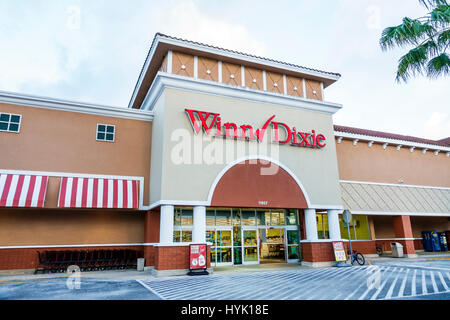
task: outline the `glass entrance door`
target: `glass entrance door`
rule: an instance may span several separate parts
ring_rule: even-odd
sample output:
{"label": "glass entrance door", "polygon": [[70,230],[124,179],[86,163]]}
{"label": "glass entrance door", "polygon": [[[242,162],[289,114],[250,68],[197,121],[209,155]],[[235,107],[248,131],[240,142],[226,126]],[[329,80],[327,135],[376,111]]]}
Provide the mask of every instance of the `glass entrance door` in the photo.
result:
{"label": "glass entrance door", "polygon": [[232,230],[228,229],[224,230],[225,229],[216,229],[216,265],[232,265]]}
{"label": "glass entrance door", "polygon": [[243,259],[243,264],[259,264],[259,250],[258,245],[259,241],[258,236],[258,228],[242,227]]}
{"label": "glass entrance door", "polygon": [[299,233],[298,229],[288,229],[286,230],[287,234],[287,258],[288,262],[298,262],[300,257],[299,246]]}
{"label": "glass entrance door", "polygon": [[260,234],[260,263],[283,263],[286,261],[285,250],[285,228],[275,228],[262,228],[259,230]]}
{"label": "glass entrance door", "polygon": [[231,265],[233,264],[232,250],[233,246],[232,239],[232,230],[227,228],[227,229],[206,230],[206,241],[212,243],[210,254],[211,264],[215,264],[216,266]]}

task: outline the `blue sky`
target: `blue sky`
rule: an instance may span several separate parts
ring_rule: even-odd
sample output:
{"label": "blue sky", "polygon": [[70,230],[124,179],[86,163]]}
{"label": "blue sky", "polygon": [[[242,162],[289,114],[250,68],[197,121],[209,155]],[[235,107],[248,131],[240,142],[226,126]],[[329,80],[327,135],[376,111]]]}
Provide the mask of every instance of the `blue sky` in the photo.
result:
{"label": "blue sky", "polygon": [[399,24],[403,16],[418,17],[427,11],[416,0],[381,0],[253,1],[173,0],[165,1],[131,0],[126,1],[112,0],[105,1],[95,0],[0,0],[0,90],[126,107],[155,33],[162,32],[171,35],[292,63],[342,74],[341,79],[325,91],[325,100],[342,104],[343,108],[333,117],[336,124],[352,126],[434,139],[438,139],[450,136],[449,95],[450,77],[432,81],[420,76],[405,84],[394,82],[397,60],[406,50],[381,51],[378,44],[383,27]]}

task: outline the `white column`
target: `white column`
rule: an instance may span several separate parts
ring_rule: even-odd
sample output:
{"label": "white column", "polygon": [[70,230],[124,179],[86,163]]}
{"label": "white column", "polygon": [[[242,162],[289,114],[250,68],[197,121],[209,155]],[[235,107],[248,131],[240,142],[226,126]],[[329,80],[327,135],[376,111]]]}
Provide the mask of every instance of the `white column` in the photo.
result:
{"label": "white column", "polygon": [[317,222],[316,219],[316,210],[314,209],[305,209],[304,212],[305,216],[305,220],[306,240],[314,241],[318,240]]}
{"label": "white column", "polygon": [[160,243],[173,243],[173,235],[174,215],[174,206],[170,205],[162,205],[160,209]]}
{"label": "white column", "polygon": [[328,219],[329,231],[330,239],[335,241],[340,240],[341,240],[340,228],[339,221],[339,210],[333,209],[328,209],[327,212]]}
{"label": "white column", "polygon": [[206,241],[206,207],[204,206],[194,206],[193,211],[193,224],[192,237],[192,241],[195,242],[205,243]]}

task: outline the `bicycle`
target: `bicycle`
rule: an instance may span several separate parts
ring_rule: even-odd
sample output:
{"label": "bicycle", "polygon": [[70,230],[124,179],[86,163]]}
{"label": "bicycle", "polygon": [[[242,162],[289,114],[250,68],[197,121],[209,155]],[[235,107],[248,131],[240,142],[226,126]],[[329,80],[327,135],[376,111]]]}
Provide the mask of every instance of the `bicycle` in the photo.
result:
{"label": "bicycle", "polygon": [[376,245],[376,252],[380,257],[383,253],[383,249],[381,245]]}
{"label": "bicycle", "polygon": [[355,261],[360,265],[364,265],[365,263],[365,259],[363,255],[356,250],[352,250],[353,252],[354,253],[350,255],[350,250],[348,250],[347,253],[351,258],[351,265],[352,263],[352,266]]}

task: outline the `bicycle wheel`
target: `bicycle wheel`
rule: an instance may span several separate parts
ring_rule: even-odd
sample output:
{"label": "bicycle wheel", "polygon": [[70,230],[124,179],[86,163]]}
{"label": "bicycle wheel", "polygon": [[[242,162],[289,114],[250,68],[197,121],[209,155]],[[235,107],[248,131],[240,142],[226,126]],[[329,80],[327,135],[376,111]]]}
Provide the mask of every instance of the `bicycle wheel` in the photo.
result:
{"label": "bicycle wheel", "polygon": [[365,260],[364,256],[360,253],[357,253],[356,256],[356,261],[357,261],[359,265],[364,265],[365,261]]}
{"label": "bicycle wheel", "polygon": [[376,247],[376,253],[380,256],[381,256],[383,252],[381,248],[380,247]]}

